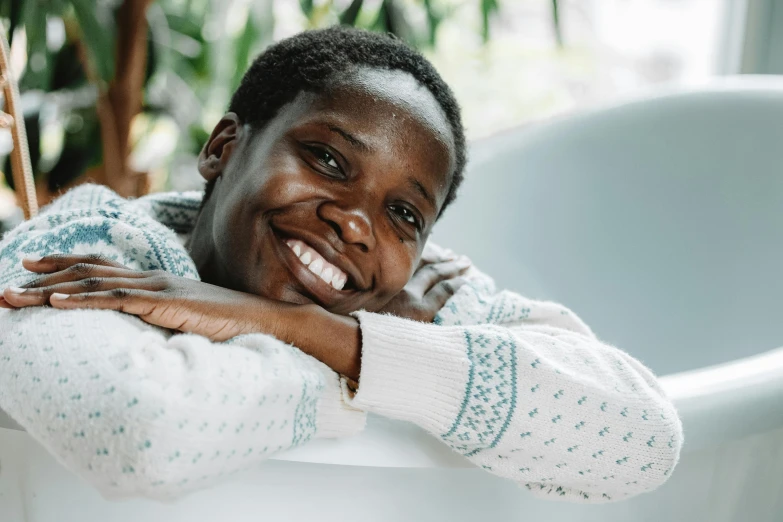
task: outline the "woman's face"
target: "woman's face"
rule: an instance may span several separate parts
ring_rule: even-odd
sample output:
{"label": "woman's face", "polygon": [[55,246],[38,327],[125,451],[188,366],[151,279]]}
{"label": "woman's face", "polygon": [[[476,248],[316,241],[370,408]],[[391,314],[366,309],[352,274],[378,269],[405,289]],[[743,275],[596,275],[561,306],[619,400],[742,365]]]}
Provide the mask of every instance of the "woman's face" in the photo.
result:
{"label": "woman's face", "polygon": [[[209,227],[207,234],[194,233],[194,242],[205,236],[212,245],[208,263],[195,258],[206,281],[281,301],[301,304],[314,302],[333,312],[345,314],[360,309],[379,310],[407,284],[448,192],[454,161],[453,137],[444,113],[430,92],[407,73],[366,68],[334,82],[326,94],[302,93],[262,129],[251,131],[232,115],[225,117],[214,131],[200,158],[200,170],[207,179],[216,178],[216,184],[197,227]],[[204,245],[191,244],[193,252],[204,252]]]}

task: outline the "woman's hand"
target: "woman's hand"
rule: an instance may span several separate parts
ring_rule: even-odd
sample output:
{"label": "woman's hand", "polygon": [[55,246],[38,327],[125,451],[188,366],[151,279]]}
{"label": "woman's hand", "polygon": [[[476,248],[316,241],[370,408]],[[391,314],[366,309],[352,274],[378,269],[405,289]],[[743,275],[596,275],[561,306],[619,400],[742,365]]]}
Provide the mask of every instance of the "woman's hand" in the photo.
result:
{"label": "woman's hand", "polygon": [[83,308],[113,310],[135,315],[148,323],[180,332],[195,333],[219,342],[244,334],[258,333],[271,335],[284,342],[292,344],[304,352],[320,360],[335,371],[355,380],[359,377],[361,345],[358,321],[350,317],[337,316],[316,305],[297,305],[280,302],[176,276],[163,271],[137,271],[98,256],[57,255],[23,261],[25,269],[44,275],[23,288],[7,288],[0,296],[0,308],[13,308],[49,305],[59,309],[74,309]]}
{"label": "woman's hand", "polygon": [[397,294],[379,313],[390,313],[397,316],[423,322],[432,322],[437,314],[451,296],[453,296],[466,281],[462,276],[472,264],[466,256],[458,257],[450,252],[444,255],[437,252],[427,245],[415,273],[402,291]]}
{"label": "woman's hand", "polygon": [[97,256],[54,255],[37,260],[24,259],[24,267],[30,271],[45,275],[19,289],[10,288],[4,291],[5,308],[17,308],[50,304],[53,308],[64,309],[84,308],[114,310],[138,316],[147,323],[174,330],[202,335],[214,341],[223,341],[245,333],[266,333],[274,335],[274,330],[279,323],[277,313],[286,305],[256,296],[173,275],[164,271],[137,271]]}
{"label": "woman's hand", "polygon": [[[335,371],[358,381],[360,367],[361,339],[358,322],[352,317],[337,316],[316,305],[296,305],[272,301],[264,298],[176,276],[163,271],[137,271],[97,256],[56,255],[37,259],[23,260],[26,269],[43,275],[23,288],[7,288],[0,296],[0,308],[18,308],[50,304],[53,308],[66,309],[87,308],[113,310],[135,315],[148,323],[176,331],[199,334],[219,343],[242,334],[257,333],[268,334],[293,345],[323,362]],[[470,267],[468,258],[445,257],[427,248],[415,273],[405,288],[380,311],[424,322],[431,322],[446,302],[465,282],[460,276]]]}

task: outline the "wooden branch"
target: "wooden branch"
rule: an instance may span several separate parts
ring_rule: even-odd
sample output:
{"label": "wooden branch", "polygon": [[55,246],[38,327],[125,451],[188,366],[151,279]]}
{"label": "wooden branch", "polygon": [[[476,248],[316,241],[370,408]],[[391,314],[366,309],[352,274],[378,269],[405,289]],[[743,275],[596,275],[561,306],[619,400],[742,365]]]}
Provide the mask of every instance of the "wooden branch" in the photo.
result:
{"label": "wooden branch", "polygon": [[118,141],[116,123],[112,107],[107,94],[101,87],[101,83],[95,70],[90,61],[86,46],[80,39],[77,43],[77,52],[89,82],[99,88],[96,106],[96,111],[100,125],[102,152],[102,165],[87,172],[87,177],[96,182],[107,186],[117,191],[117,179],[123,179],[126,162],[121,153],[121,148]]}
{"label": "wooden branch", "polygon": [[6,118],[5,121],[11,129],[13,148],[11,155],[11,164],[16,196],[22,207],[25,219],[29,219],[37,214],[38,206],[27,139],[19,96],[18,88],[11,74],[8,50],[4,31],[0,27],[0,77],[5,100],[5,108],[10,115],[10,119]]}
{"label": "wooden branch", "polygon": [[118,10],[117,17],[118,22],[116,43],[115,76],[106,90],[102,89],[97,73],[91,65],[84,42],[78,42],[78,51],[88,80],[99,88],[96,110],[99,119],[103,154],[103,165],[87,173],[96,182],[106,185],[123,197],[134,197],[147,193],[149,184],[146,173],[132,172],[128,165],[130,128],[134,117],[141,111],[147,58],[147,27],[145,13],[151,0],[125,0]]}
{"label": "wooden branch", "polygon": [[152,0],[124,0],[117,13],[118,26],[115,76],[109,85],[108,99],[114,119],[118,148],[118,156],[123,159],[123,167],[118,176],[109,173],[113,188],[122,196],[140,196],[147,190],[146,174],[131,172],[127,164],[127,159],[130,153],[130,130],[134,117],[140,113],[143,100],[143,92],[147,60],[147,32],[146,11]]}

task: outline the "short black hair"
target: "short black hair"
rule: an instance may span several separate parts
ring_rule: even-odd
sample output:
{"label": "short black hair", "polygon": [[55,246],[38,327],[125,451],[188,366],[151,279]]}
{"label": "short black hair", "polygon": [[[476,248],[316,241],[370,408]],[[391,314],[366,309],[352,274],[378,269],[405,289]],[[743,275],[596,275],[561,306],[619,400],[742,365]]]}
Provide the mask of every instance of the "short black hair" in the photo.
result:
{"label": "short black hair", "polygon": [[[244,76],[230,103],[229,111],[237,114],[243,123],[261,128],[276,116],[281,107],[293,101],[301,91],[320,93],[325,91],[336,74],[360,67],[368,67],[407,72],[431,92],[443,110],[452,131],[455,148],[455,163],[450,187],[441,212],[455,199],[457,190],[463,179],[463,172],[466,161],[465,138],[458,104],[451,90],[427,59],[404,42],[389,34],[376,33],[358,29],[336,26],[330,28],[303,32],[272,45],[256,58]],[[214,181],[208,183],[204,199],[208,198],[214,185]]]}

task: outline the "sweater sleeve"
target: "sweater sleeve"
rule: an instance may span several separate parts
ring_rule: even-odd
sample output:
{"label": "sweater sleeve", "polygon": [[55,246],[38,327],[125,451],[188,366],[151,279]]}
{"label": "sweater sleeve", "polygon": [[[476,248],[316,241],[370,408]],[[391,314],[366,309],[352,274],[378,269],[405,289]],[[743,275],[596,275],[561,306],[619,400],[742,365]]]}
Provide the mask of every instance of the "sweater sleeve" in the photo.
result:
{"label": "sweater sleeve", "polygon": [[[60,310],[38,307],[15,310],[0,309],[0,406],[69,469],[91,482],[107,497],[143,496],[169,498],[217,481],[230,474],[259,463],[276,452],[306,443],[310,438],[347,436],[363,428],[365,414],[344,404],[338,376],[321,362],[272,337],[260,334],[242,336],[221,344],[196,335],[174,335],[131,316],[112,311],[92,310]],[[137,269],[164,269],[184,277],[198,277],[192,263],[171,232],[104,188],[87,186],[68,193],[36,218],[11,231],[0,244],[0,288],[23,285],[37,276],[21,268],[22,256],[60,253],[99,253]]]}
{"label": "sweater sleeve", "polygon": [[10,311],[0,309],[0,384],[0,406],[67,467],[95,485],[106,497],[145,496],[165,499],[205,486],[235,472],[256,465],[278,451],[303,444],[312,438],[345,436],[363,429],[364,414],[344,404],[338,376],[318,361],[269,336],[258,334],[243,336],[221,345],[195,335],[171,335],[131,317],[111,311],[83,310],[64,311],[47,308],[34,308]]}
{"label": "sweater sleeve", "polygon": [[534,301],[506,291],[487,297],[478,288],[465,286],[438,316],[438,324],[424,324],[386,315],[358,312],[363,341],[361,380],[350,405],[390,417],[414,422],[487,471],[519,483],[538,496],[581,502],[610,502],[656,488],[668,478],[679,457],[682,440],[682,427],[672,403],[667,399],[651,372],[628,354],[602,342],[571,311],[555,303]]}

